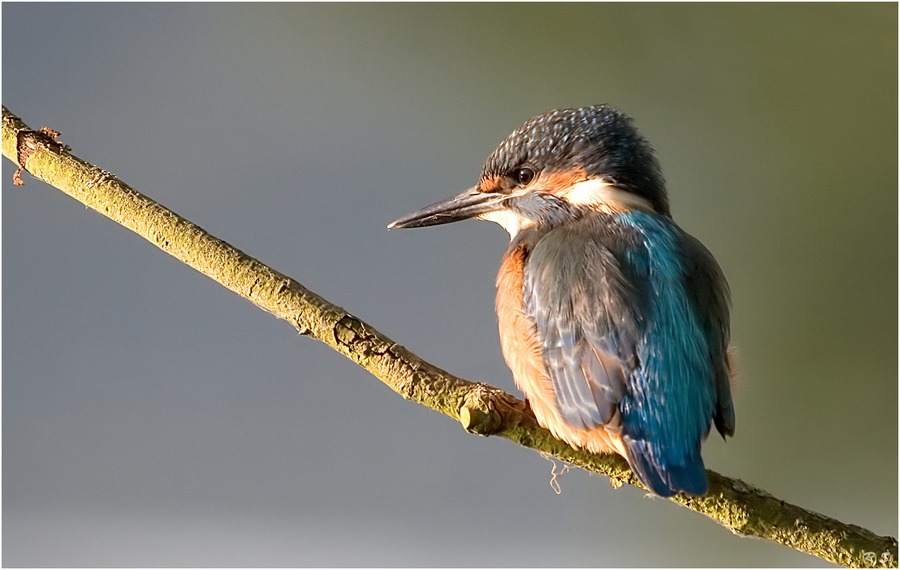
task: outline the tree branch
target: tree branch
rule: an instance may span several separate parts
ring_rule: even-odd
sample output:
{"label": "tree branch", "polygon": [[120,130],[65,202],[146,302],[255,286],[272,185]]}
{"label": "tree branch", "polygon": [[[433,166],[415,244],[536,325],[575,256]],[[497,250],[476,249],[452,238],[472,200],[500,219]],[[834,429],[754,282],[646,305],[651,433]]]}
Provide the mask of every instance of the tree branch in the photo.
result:
{"label": "tree branch", "polygon": [[[643,488],[621,457],[576,451],[539,426],[526,403],[494,387],[464,380],[424,361],[361,320],[310,291],[296,281],[254,259],[125,184],[115,176],[68,153],[68,148],[56,141],[57,133],[51,129],[32,130],[4,106],[2,112],[2,154],[38,178],[131,230],[169,254],[274,315],[291,323],[300,333],[317,338],[360,365],[404,398],[410,399],[459,421],[468,432],[483,435],[498,435],[571,464],[610,478],[614,486],[628,484]],[[708,470],[709,492],[705,497],[674,496],[671,500],[717,521],[736,534],[769,539],[841,566],[892,567],[897,565],[897,539],[845,523],[782,501],[747,483]]]}

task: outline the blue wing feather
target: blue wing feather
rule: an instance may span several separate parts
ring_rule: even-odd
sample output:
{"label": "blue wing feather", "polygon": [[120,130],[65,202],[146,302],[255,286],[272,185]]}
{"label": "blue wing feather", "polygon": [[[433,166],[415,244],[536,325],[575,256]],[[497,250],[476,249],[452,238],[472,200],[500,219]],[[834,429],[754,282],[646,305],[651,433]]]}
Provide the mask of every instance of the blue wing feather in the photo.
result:
{"label": "blue wing feather", "polygon": [[639,211],[615,216],[593,217],[551,230],[537,241],[526,262],[524,286],[524,311],[534,319],[561,415],[573,428],[604,428],[623,435],[633,469],[652,491],[667,496],[679,491],[702,495],[707,484],[699,447],[714,419],[722,434],[733,430],[734,423],[724,358],[727,341],[727,290],[717,266],[705,248],[667,219]]}

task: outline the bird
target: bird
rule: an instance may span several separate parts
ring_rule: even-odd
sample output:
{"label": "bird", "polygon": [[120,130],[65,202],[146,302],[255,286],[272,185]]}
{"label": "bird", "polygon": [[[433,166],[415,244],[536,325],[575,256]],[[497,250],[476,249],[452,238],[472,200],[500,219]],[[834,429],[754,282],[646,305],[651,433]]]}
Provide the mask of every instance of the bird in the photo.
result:
{"label": "bird", "polygon": [[539,424],[575,449],[622,455],[643,485],[654,495],[669,497],[679,492],[699,497],[708,493],[708,482],[700,448],[714,424],[723,439],[734,434],[735,414],[731,392],[730,290],[721,268],[707,248],[673,221],[662,171],[650,143],[639,134],[631,118],[607,104],[553,110],[531,118],[506,137],[485,161],[476,186],[395,220],[387,228],[421,228],[475,218],[495,222],[508,231],[510,239],[497,276],[496,310],[503,356]]}

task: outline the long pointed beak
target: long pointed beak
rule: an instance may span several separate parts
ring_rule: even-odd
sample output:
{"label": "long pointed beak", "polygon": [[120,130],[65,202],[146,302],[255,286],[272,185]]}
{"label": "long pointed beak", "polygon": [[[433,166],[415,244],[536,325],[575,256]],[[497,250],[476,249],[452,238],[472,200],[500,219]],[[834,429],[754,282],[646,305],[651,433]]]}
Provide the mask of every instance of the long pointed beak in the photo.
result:
{"label": "long pointed beak", "polygon": [[413,228],[431,226],[449,223],[471,218],[500,208],[503,201],[509,197],[505,194],[480,192],[475,186],[450,199],[442,200],[394,221],[388,225],[388,229],[401,228]]}

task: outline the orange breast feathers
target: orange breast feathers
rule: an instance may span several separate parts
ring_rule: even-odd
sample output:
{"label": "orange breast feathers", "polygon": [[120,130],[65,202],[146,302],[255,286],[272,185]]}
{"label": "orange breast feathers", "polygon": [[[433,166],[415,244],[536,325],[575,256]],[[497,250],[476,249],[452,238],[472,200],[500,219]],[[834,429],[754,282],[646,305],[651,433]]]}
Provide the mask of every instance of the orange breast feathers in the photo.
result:
{"label": "orange breast feathers", "polygon": [[508,251],[501,265],[497,278],[497,294],[496,303],[502,352],[518,387],[526,396],[539,424],[550,431],[556,437],[576,448],[582,448],[597,453],[615,452],[627,458],[627,452],[619,436],[601,427],[590,429],[576,428],[566,423],[558,411],[556,395],[543,358],[536,325],[532,319],[523,312],[523,280],[527,249],[526,243],[522,243]]}

